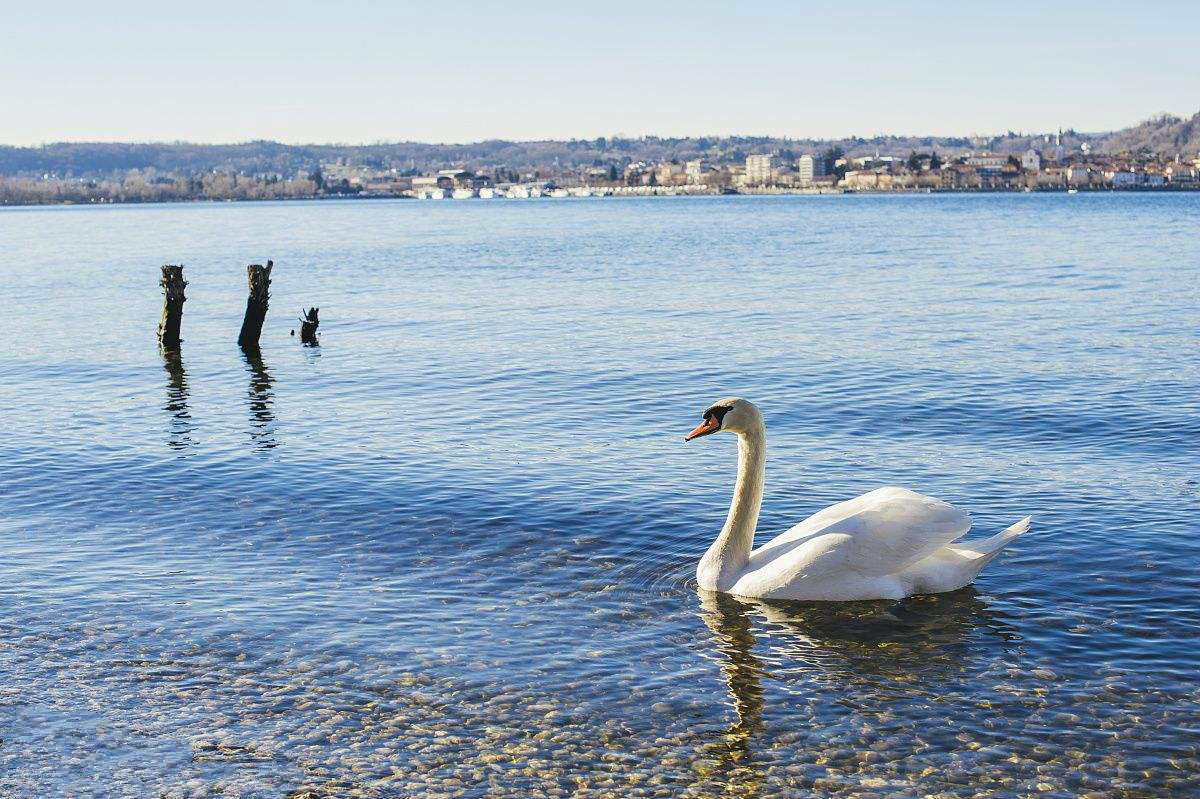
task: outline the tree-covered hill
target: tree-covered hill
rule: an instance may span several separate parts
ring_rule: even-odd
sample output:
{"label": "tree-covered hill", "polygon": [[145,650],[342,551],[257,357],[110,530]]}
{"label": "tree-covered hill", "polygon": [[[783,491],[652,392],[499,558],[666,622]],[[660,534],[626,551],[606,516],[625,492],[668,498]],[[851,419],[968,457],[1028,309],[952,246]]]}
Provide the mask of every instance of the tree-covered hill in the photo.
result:
{"label": "tree-covered hill", "polygon": [[1194,158],[1200,153],[1200,111],[1190,118],[1186,119],[1164,114],[1147,120],[1136,126],[1112,133],[1104,138],[1102,145],[1104,152],[1144,152],[1167,157],[1178,155]]}
{"label": "tree-covered hill", "polygon": [[[714,163],[740,163],[748,154],[774,152],[786,158],[838,148],[849,155],[886,154],[904,155],[914,151],[954,154],[973,149],[1016,154],[1030,147],[1044,147],[1051,135],[1009,132],[989,137],[887,136],[857,137],[835,140],[739,136],[670,138],[656,137],[529,141],[486,140],[467,144],[433,144],[402,141],[364,145],[291,145],[268,141],[215,145],[187,143],[54,143],[33,147],[0,146],[0,176],[104,177],[136,170],[153,170],[176,175],[194,175],[215,171],[288,177],[312,172],[319,164],[344,159],[344,163],[416,173],[452,167],[480,170],[499,166],[509,170],[562,169],[640,161],[655,162],[701,158]],[[1200,116],[1185,120],[1164,114],[1125,130],[1106,133],[1065,132],[1063,144],[1072,149],[1086,141],[1102,152],[1147,151],[1169,158],[1177,153],[1194,158],[1200,149]]]}

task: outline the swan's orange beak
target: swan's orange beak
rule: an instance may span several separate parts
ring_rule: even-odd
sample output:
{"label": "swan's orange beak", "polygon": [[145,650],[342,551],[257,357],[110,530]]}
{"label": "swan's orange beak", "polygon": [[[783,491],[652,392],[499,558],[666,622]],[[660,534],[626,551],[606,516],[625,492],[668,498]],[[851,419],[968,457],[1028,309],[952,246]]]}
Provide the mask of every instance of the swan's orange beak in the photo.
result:
{"label": "swan's orange beak", "polygon": [[706,418],[704,421],[685,436],[685,442],[717,432],[720,428],[721,424],[721,420],[714,414]]}

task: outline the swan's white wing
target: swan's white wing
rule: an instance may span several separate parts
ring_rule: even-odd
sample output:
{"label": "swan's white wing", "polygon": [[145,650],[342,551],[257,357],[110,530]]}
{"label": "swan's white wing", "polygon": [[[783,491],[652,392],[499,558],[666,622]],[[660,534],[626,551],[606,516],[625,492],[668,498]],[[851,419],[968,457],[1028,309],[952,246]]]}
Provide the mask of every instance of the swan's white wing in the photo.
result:
{"label": "swan's white wing", "polygon": [[968,514],[942,501],[903,488],[889,487],[880,489],[823,510],[756,550],[750,557],[749,569],[762,569],[776,579],[793,580],[801,576],[810,579],[848,569],[869,576],[893,574],[926,557],[965,534],[971,525]]}
{"label": "swan's white wing", "polygon": [[850,535],[850,564],[855,570],[868,575],[882,575],[895,573],[927,557],[964,535],[971,526],[970,515],[940,500],[901,489],[904,493],[883,497],[871,507],[843,520],[836,525],[837,531]]}

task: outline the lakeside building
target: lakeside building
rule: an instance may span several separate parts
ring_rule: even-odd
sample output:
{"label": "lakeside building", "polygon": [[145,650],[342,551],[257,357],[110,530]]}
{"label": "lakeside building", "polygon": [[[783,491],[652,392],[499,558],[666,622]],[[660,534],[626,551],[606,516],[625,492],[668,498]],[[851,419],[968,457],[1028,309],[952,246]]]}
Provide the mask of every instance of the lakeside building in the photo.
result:
{"label": "lakeside building", "polygon": [[885,155],[880,155],[877,150],[876,154],[871,155],[855,157],[846,162],[848,166],[851,165],[858,169],[883,167],[890,170],[902,163],[904,159],[895,156]]}
{"label": "lakeside building", "polygon": [[804,154],[798,160],[797,165],[798,177],[801,185],[811,185],[814,179],[825,175],[825,163],[823,157],[810,154]]}
{"label": "lakeside building", "polygon": [[1037,188],[1065,188],[1067,184],[1066,174],[1066,170],[1060,167],[1052,166],[1039,171],[1035,177]]}
{"label": "lakeside building", "polygon": [[617,178],[617,173],[615,167],[607,167],[595,166],[587,169],[584,175],[585,179],[589,184],[594,183],[614,182]]}
{"label": "lakeside building", "polygon": [[1168,181],[1173,185],[1194,187],[1200,180],[1200,168],[1195,164],[1172,163],[1167,165],[1164,169],[1164,174]]}
{"label": "lakeside building", "polygon": [[421,176],[413,177],[411,183],[411,190],[414,196],[420,199],[444,199],[453,187],[452,181],[446,176],[434,175],[432,176]]}
{"label": "lakeside building", "polygon": [[684,167],[676,163],[667,162],[659,165],[656,174],[656,179],[657,185],[667,186],[686,183],[686,176],[684,171]]}
{"label": "lakeside building", "polygon": [[1139,172],[1126,170],[1112,171],[1107,176],[1111,184],[1115,188],[1130,187],[1142,184],[1143,174]]}
{"label": "lakeside building", "polygon": [[1066,182],[1070,185],[1076,187],[1090,183],[1091,170],[1084,164],[1074,164],[1066,167],[1065,174]]}
{"label": "lakeside building", "polygon": [[845,173],[842,184],[845,188],[860,191],[868,191],[891,190],[894,177],[885,169],[866,169],[864,170],[850,170]]}
{"label": "lakeside building", "polygon": [[964,163],[968,166],[980,168],[989,168],[1000,169],[1009,164],[1009,160],[1008,156],[986,153],[976,154],[972,153],[965,158]]}
{"label": "lakeside building", "polygon": [[774,165],[774,156],[769,154],[754,154],[746,157],[745,172],[745,185],[756,186],[768,185],[772,182]]}
{"label": "lakeside building", "polygon": [[444,169],[438,171],[437,176],[440,180],[445,180],[449,182],[443,188],[461,187],[465,185],[472,173],[465,170],[455,169]]}

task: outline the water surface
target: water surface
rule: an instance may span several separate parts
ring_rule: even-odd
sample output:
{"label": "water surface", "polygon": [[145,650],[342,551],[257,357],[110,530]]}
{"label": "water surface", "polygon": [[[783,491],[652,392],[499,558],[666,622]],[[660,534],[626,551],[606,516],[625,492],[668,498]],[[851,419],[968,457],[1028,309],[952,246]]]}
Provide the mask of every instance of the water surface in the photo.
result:
{"label": "water surface", "polygon": [[[284,796],[307,788],[326,796],[1184,796],[1200,794],[1200,620],[1197,319],[1200,196],[1101,195],[712,198],[426,203],[396,201],[6,209],[0,212],[0,311],[6,324],[0,383],[0,791],[5,796]],[[723,522],[735,471],[732,439],[681,440],[708,402],[733,393],[753,399],[765,412],[770,449],[760,541],[830,503],[888,484],[902,484],[970,509],[980,536],[1033,514],[1034,527],[964,591],[903,601],[840,605],[748,603],[695,591],[694,564]],[[262,352],[249,358],[234,345],[245,300],[245,262],[276,261]],[[159,263],[184,262],[188,286],[180,354],[156,351]],[[306,306],[321,306],[321,346],[307,349],[289,334]]]}

